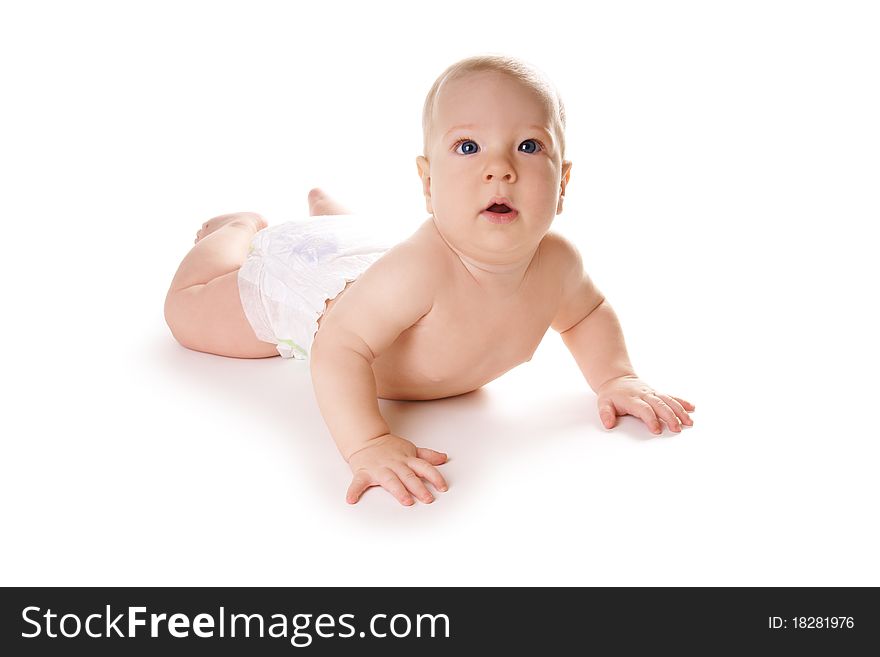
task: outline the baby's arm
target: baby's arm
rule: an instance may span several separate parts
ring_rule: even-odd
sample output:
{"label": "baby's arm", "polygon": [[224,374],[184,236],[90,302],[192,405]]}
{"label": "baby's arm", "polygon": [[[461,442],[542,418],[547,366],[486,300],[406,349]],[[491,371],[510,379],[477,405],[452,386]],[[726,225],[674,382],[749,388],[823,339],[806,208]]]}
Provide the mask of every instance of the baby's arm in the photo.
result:
{"label": "baby's arm", "polygon": [[334,304],[332,312],[325,318],[312,346],[310,363],[313,385],[320,410],[342,456],[349,463],[354,476],[346,499],[353,504],[369,486],[381,485],[406,506],[413,503],[410,492],[426,503],[434,500],[420,477],[426,477],[438,490],[446,490],[446,483],[434,466],[445,462],[446,456],[433,450],[418,448],[410,442],[392,434],[380,413],[372,363],[397,337],[431,309],[437,277],[415,245],[405,242],[396,246],[366,271],[352,287]]}
{"label": "baby's arm", "polygon": [[688,412],[696,409],[691,403],[679,398],[657,392],[637,377],[629,360],[621,327],[615,312],[584,271],[581,257],[575,246],[559,235],[556,246],[563,265],[564,277],[562,302],[551,326],[558,331],[591,388],[597,393],[600,417],[605,427],[609,429],[615,427],[617,416],[630,414],[639,418],[656,434],[661,433],[660,419],[673,431],[679,432],[682,424],[689,426],[693,424]]}

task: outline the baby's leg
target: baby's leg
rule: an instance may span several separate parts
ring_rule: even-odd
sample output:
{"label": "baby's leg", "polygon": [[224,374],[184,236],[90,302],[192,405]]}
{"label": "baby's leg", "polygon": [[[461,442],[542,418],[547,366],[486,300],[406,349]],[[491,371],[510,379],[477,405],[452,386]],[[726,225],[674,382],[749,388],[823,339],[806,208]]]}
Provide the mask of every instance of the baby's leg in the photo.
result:
{"label": "baby's leg", "polygon": [[328,215],[343,215],[352,214],[352,212],[325,193],[319,188],[313,188],[308,195],[309,208],[311,216]]}
{"label": "baby's leg", "polygon": [[217,217],[205,223],[197,236],[195,245],[183,260],[171,284],[165,303],[165,319],[174,337],[181,345],[194,350],[238,358],[259,358],[279,355],[274,345],[257,339],[242,309],[238,287],[238,271],[246,257],[251,239],[257,231],[267,226],[266,220],[254,213],[236,213]]}
{"label": "baby's leg", "polygon": [[[260,215],[253,213],[236,213],[216,217],[205,223],[197,234],[195,246],[183,260],[171,284],[165,303],[165,317],[174,337],[185,347],[199,351],[240,358],[259,358],[279,355],[274,345],[257,339],[242,309],[238,289],[238,271],[245,259],[252,236],[268,224]],[[352,214],[349,210],[317,188],[313,188],[308,195],[310,216]]]}

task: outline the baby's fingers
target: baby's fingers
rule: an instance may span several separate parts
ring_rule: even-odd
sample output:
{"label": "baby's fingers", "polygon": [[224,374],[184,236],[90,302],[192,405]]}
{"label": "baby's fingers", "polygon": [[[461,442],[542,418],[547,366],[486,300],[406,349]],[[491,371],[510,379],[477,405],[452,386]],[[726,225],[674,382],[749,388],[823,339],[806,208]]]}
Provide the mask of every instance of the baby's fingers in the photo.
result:
{"label": "baby's fingers", "polygon": [[387,468],[382,468],[378,477],[374,478],[367,470],[360,470],[355,474],[346,496],[346,501],[350,504],[356,503],[367,489],[373,486],[380,485],[395,497],[401,504],[408,505],[414,504],[414,500],[409,494],[394,472]]}
{"label": "baby's fingers", "polygon": [[373,485],[371,478],[367,472],[363,470],[359,470],[354,476],[346,495],[346,502],[350,504],[355,504],[366,490]]}
{"label": "baby's fingers", "polygon": [[672,398],[681,404],[685,410],[691,412],[695,410],[695,405],[683,399],[673,396]]}
{"label": "baby's fingers", "polygon": [[398,476],[401,482],[417,497],[424,503],[429,504],[433,502],[434,498],[420,478],[414,471],[405,465],[400,465],[393,470]]}
{"label": "baby's fingers", "polygon": [[617,411],[612,401],[608,400],[604,400],[599,405],[599,412],[600,418],[604,426],[608,429],[614,428],[617,423]]}
{"label": "baby's fingers", "polygon": [[414,504],[414,500],[396,473],[386,467],[381,469],[378,478],[378,483],[386,490],[390,493],[403,505],[408,506]]}
{"label": "baby's fingers", "polygon": [[642,399],[637,399],[633,398],[628,400],[625,407],[628,413],[642,420],[654,434],[660,434],[662,430],[659,420],[652,406]]}
{"label": "baby's fingers", "polygon": [[445,462],[449,457],[444,453],[427,448],[417,448],[417,458],[424,460],[433,465],[439,465]]}
{"label": "baby's fingers", "polygon": [[407,460],[407,465],[420,476],[430,481],[435,488],[440,491],[446,491],[448,487],[443,477],[437,469],[433,466],[420,459],[415,458]]}
{"label": "baby's fingers", "polygon": [[650,393],[644,398],[651,406],[655,412],[657,417],[662,419],[667,425],[672,432],[681,432],[681,423],[674,411],[660,396],[655,393]]}
{"label": "baby's fingers", "polygon": [[676,398],[663,394],[658,393],[657,396],[667,404],[673,411],[682,424],[690,426],[693,422],[681,403]]}

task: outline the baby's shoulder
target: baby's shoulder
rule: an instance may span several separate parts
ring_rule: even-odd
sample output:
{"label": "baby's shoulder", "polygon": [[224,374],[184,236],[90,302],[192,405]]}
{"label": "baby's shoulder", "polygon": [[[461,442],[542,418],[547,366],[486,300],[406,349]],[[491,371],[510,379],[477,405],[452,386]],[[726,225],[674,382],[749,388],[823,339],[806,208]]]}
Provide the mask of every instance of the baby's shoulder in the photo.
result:
{"label": "baby's shoulder", "polygon": [[543,251],[548,257],[561,258],[569,257],[578,250],[575,245],[567,238],[560,233],[551,229],[546,233],[541,242],[541,247]]}
{"label": "baby's shoulder", "polygon": [[443,278],[446,263],[442,253],[433,242],[422,227],[405,239],[397,243],[391,248],[365,273],[364,278],[371,283],[385,285],[396,288],[431,287]]}
{"label": "baby's shoulder", "polygon": [[581,254],[573,242],[558,232],[552,230],[546,233],[540,244],[541,263],[543,268],[548,274],[555,277],[569,275],[573,272],[580,272],[583,265]]}
{"label": "baby's shoulder", "polygon": [[432,275],[441,275],[448,272],[452,262],[452,253],[442,238],[433,222],[429,218],[408,239],[397,245],[400,260],[418,266],[419,271],[428,272]]}

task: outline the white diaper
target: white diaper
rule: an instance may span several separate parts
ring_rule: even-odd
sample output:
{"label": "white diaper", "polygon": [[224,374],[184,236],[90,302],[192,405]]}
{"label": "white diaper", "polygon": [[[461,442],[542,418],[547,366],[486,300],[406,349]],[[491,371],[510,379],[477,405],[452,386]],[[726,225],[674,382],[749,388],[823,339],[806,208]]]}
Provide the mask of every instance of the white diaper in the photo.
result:
{"label": "white diaper", "polygon": [[360,214],[356,215],[325,215],[292,220],[259,231],[252,240],[248,256],[238,273],[240,297],[245,314],[259,340],[273,343],[283,358],[307,359],[327,299],[334,299],[349,281],[354,281],[389,249],[404,238],[407,234],[388,226],[388,222]]}

